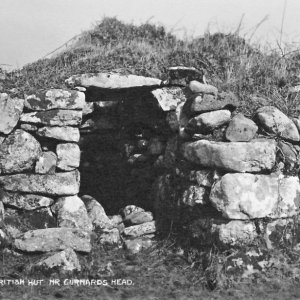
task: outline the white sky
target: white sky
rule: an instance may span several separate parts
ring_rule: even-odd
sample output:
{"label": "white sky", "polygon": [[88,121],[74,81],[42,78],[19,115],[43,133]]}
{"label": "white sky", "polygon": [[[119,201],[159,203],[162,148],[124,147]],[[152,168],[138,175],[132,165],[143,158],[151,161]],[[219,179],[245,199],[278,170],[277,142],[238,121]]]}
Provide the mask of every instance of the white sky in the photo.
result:
{"label": "white sky", "polygon": [[[243,14],[243,33],[250,32],[268,14],[268,20],[264,22],[255,35],[255,39],[262,42],[279,40],[281,23],[285,0],[0,0],[0,64],[9,64],[15,67],[20,67],[27,63],[37,60],[64,43],[75,35],[87,29],[91,28],[93,24],[104,16],[111,17],[115,16],[124,21],[132,21],[137,24],[152,18],[151,22],[165,25],[168,29],[175,28],[178,35],[186,32],[190,35],[197,36],[202,35],[209,25],[211,32],[218,30],[227,32],[236,29]],[[300,42],[300,0],[287,0],[285,15],[283,41]]]}

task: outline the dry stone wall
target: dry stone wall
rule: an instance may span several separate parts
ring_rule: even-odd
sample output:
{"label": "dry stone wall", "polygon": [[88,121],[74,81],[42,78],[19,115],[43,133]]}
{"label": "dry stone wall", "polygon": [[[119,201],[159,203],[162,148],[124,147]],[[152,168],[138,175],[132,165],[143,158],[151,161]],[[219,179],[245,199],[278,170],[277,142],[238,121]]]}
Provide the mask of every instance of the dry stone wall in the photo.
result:
{"label": "dry stone wall", "polygon": [[66,80],[67,89],[49,89],[18,99],[4,93],[0,94],[0,244],[11,243],[17,250],[25,252],[38,252],[61,251],[39,262],[35,267],[60,265],[62,261],[69,261],[69,271],[81,269],[75,252],[91,252],[91,232],[98,234],[100,243],[124,247],[134,253],[151,246],[155,232],[166,233],[176,229],[189,244],[204,247],[215,245],[222,249],[256,246],[268,248],[299,243],[299,211],[300,201],[299,162],[300,120],[289,118],[277,108],[270,106],[260,107],[253,116],[244,116],[239,109],[239,99],[231,92],[220,92],[217,88],[206,83],[202,72],[192,68],[174,67],[169,70],[168,81],[138,76],[103,73],[75,75]]}

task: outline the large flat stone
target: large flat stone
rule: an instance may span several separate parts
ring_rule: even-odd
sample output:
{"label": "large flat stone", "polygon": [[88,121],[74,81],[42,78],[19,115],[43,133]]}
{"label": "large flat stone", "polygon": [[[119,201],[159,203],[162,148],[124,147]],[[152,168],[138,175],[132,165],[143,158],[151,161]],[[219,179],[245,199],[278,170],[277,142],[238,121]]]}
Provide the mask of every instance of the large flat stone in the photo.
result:
{"label": "large flat stone", "polygon": [[84,93],[72,90],[72,91],[65,90],[59,89],[52,89],[27,96],[25,100],[25,107],[32,110],[42,111],[46,110],[59,109],[67,109],[82,110],[85,105],[85,95]]}
{"label": "large flat stone", "polygon": [[0,176],[0,183],[3,187],[4,190],[8,191],[19,192],[50,195],[57,196],[73,195],[78,194],[79,190],[80,180],[80,172],[76,170],[71,172],[51,174],[40,175],[36,174],[20,174],[12,175]]}
{"label": "large flat stone", "polygon": [[26,194],[14,193],[3,191],[0,195],[0,201],[1,199],[4,204],[23,210],[33,210],[38,209],[44,207],[48,207],[53,204],[54,200],[51,198],[39,195],[31,194]]}
{"label": "large flat stone", "polygon": [[194,132],[201,133],[207,133],[218,127],[219,127],[229,122],[231,117],[231,112],[228,110],[216,110],[218,111],[206,112],[208,113],[203,113],[191,119],[188,124],[188,129]]}
{"label": "large flat stone", "polygon": [[297,128],[293,121],[290,119],[283,113],[278,109],[272,106],[266,106],[257,110],[256,115],[260,123],[264,128],[267,131],[289,140],[298,141],[300,140],[300,136]]}
{"label": "large flat stone", "polygon": [[226,174],[214,185],[211,191],[210,198],[211,203],[221,212],[224,217],[231,219],[238,219],[273,218],[282,218],[291,217],[299,213],[300,201],[300,185],[298,177],[285,177],[273,174],[269,175],[237,174]]}
{"label": "large flat stone", "polygon": [[42,152],[41,146],[37,140],[30,134],[23,130],[17,129],[4,140],[0,146],[0,173],[5,174],[21,172],[32,169],[35,163],[39,158]]}
{"label": "large flat stone", "polygon": [[265,170],[271,170],[275,163],[276,145],[276,141],[265,139],[258,139],[250,142],[235,142],[229,143],[217,142],[213,142],[205,140],[201,140],[194,142],[183,144],[182,150],[185,158],[189,161],[206,167],[219,168],[230,171],[243,172],[259,172]]}
{"label": "large flat stone", "polygon": [[5,93],[0,93],[0,132],[5,134],[9,134],[14,128],[17,124],[24,107],[24,99],[12,98],[7,94]]}
{"label": "large flat stone", "polygon": [[43,137],[52,138],[58,140],[72,142],[78,142],[80,138],[79,128],[70,127],[64,126],[66,127],[61,127],[55,126],[57,127],[44,127],[40,128],[37,132],[37,135]]}
{"label": "large flat stone", "polygon": [[70,78],[65,81],[67,85],[71,87],[78,86],[82,86],[87,88],[92,87],[96,87],[106,89],[117,89],[137,87],[150,86],[157,86],[161,85],[161,80],[154,78],[140,76],[134,75],[122,75],[115,73],[96,73],[92,74],[83,74],[71,76]]}
{"label": "large flat stone", "polygon": [[64,250],[70,248],[76,251],[83,252],[91,252],[91,244],[90,233],[80,229],[68,228],[47,228],[49,229],[44,229],[29,231],[23,234],[16,238],[14,242],[14,246],[18,249],[22,251],[29,252],[46,252]]}
{"label": "large flat stone", "polygon": [[81,124],[82,118],[82,111],[70,110],[64,110],[54,109],[56,110],[44,111],[33,112],[27,113],[23,113],[21,116],[20,121],[24,123],[29,123],[46,125],[51,126],[77,126]]}

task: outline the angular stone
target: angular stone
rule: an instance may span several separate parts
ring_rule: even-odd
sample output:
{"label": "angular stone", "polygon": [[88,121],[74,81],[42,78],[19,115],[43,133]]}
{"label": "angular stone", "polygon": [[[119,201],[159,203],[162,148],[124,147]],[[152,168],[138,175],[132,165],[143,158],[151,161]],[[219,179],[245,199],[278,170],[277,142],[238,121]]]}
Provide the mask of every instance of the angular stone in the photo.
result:
{"label": "angular stone", "polygon": [[191,106],[191,111],[195,113],[197,112],[199,113],[208,111],[219,110],[229,108],[235,108],[239,106],[239,101],[238,99],[233,93],[229,92],[220,92],[222,93],[218,93],[218,96],[210,95],[209,94],[199,95],[195,94]]}
{"label": "angular stone", "polygon": [[202,83],[194,80],[189,83],[189,90],[190,88],[191,92],[196,93],[211,94],[217,96],[218,92],[218,89],[215,87],[211,85]]}
{"label": "angular stone", "polygon": [[43,137],[52,138],[58,140],[66,141],[71,142],[78,142],[80,138],[79,128],[69,127],[42,127],[37,131],[37,135]]}
{"label": "angular stone", "polygon": [[150,221],[152,222],[149,222],[141,224],[128,227],[125,228],[123,232],[124,235],[130,237],[137,237],[153,233],[157,232],[156,231],[156,226],[155,221]]}
{"label": "angular stone", "polygon": [[64,274],[76,271],[81,271],[81,266],[77,256],[74,250],[70,248],[68,248],[64,250],[54,254],[48,257],[43,259],[31,267],[32,272],[33,271],[37,271],[37,270],[41,271],[46,272],[52,271],[57,272],[60,274]]}
{"label": "angular stone", "polygon": [[30,132],[34,132],[38,130],[38,127],[34,125],[30,124],[21,124],[20,127],[22,130]]}
{"label": "angular stone", "polygon": [[57,157],[58,159],[57,163],[57,167],[61,169],[61,170],[70,171],[75,169],[79,167],[80,163],[80,156],[81,154],[80,149],[78,145],[73,143],[66,143],[62,144],[58,144],[56,148]]}
{"label": "angular stone", "polygon": [[125,219],[130,215],[140,212],[144,212],[144,209],[141,208],[134,205],[127,205],[126,207],[120,210],[121,216],[122,214],[123,219]]}
{"label": "angular stone", "polygon": [[95,73],[93,74],[83,74],[71,76],[70,78],[65,81],[68,86],[73,87],[77,85],[85,87],[85,88],[94,87],[106,89],[119,89],[137,87],[150,86],[157,86],[161,85],[161,80],[154,78],[140,76],[134,75],[123,75],[115,73]]}
{"label": "angular stone", "polygon": [[114,216],[109,216],[109,218],[111,222],[113,227],[118,229],[120,233],[121,232],[124,230],[125,226],[123,222],[123,219],[121,215],[112,215]]}
{"label": "angular stone", "polygon": [[25,107],[32,110],[42,111],[56,109],[62,109],[81,110],[85,107],[85,95],[84,93],[72,90],[72,91],[65,90],[59,89],[50,89],[50,90],[27,96],[25,100]]}
{"label": "angular stone", "polygon": [[153,244],[153,243],[152,239],[148,238],[137,238],[139,239],[129,240],[125,240],[124,245],[125,249],[131,253],[132,254],[136,254],[142,251],[142,250],[150,248]]}
{"label": "angular stone", "polygon": [[226,133],[226,139],[232,142],[240,142],[244,141],[247,142],[253,139],[258,129],[257,125],[250,119],[245,117],[243,114],[237,114],[230,122],[227,128]]}
{"label": "angular stone", "polygon": [[287,177],[279,176],[274,174],[270,175],[238,174],[226,174],[214,185],[211,191],[210,198],[211,203],[221,212],[224,217],[231,219],[238,219],[273,218],[281,218],[292,217],[298,213],[300,204],[300,185],[298,177]]}
{"label": "angular stone", "polygon": [[90,232],[93,228],[91,220],[88,216],[86,208],[83,202],[79,197],[75,195],[76,196],[71,196],[59,198],[55,204],[51,208],[53,212],[57,215],[58,227],[78,228],[83,229]]}
{"label": "angular stone", "polygon": [[200,186],[194,185],[192,185],[185,189],[180,199],[181,203],[182,203],[191,207],[196,205],[197,204],[201,204],[203,205],[208,203],[208,194],[206,188]]}
{"label": "angular stone", "polygon": [[11,192],[2,191],[0,194],[0,199],[4,204],[24,210],[33,210],[38,209],[44,207],[48,207],[52,205],[54,201],[54,200],[48,197],[43,196],[39,195],[30,194],[10,193]]}
{"label": "angular stone", "polygon": [[118,229],[116,228],[108,229],[106,228],[102,230],[100,236],[99,235],[99,240],[100,244],[105,245],[117,246],[118,245],[121,243],[121,239],[120,234]]}
{"label": "angular stone", "polygon": [[65,250],[65,249],[70,248],[76,251],[83,252],[91,252],[91,242],[90,233],[80,229],[70,228],[47,228],[49,229],[44,229],[29,231],[19,236],[14,242],[14,246],[18,249],[22,251],[29,252],[45,252]]}
{"label": "angular stone", "polygon": [[267,131],[289,140],[298,141],[300,140],[300,136],[296,126],[293,121],[286,116],[286,115],[276,108],[272,106],[266,106],[257,110],[256,115],[260,123],[264,128]]}
{"label": "angular stone", "polygon": [[275,164],[276,144],[275,140],[263,139],[258,139],[250,142],[234,142],[230,143],[214,142],[203,140],[190,143],[185,143],[182,148],[184,157],[189,161],[206,167],[219,168],[230,171],[243,172],[259,172],[265,170],[271,170]]}
{"label": "angular stone", "polygon": [[207,133],[218,127],[219,127],[229,122],[231,117],[231,112],[228,110],[218,110],[216,111],[215,111],[204,113],[193,118],[189,121],[188,125],[188,129],[198,133]]}
{"label": "angular stone", "polygon": [[38,141],[30,134],[22,130],[17,129],[4,140],[0,146],[0,173],[5,174],[21,172],[33,169],[34,164],[38,159],[41,155],[42,151],[41,147]]}
{"label": "angular stone", "polygon": [[14,128],[17,124],[24,107],[24,99],[12,98],[7,94],[5,93],[0,93],[0,132],[5,134],[9,134]]}
{"label": "angular stone", "polygon": [[18,174],[14,175],[0,176],[0,183],[3,187],[4,190],[8,191],[29,193],[50,195],[57,196],[62,196],[73,195],[78,194],[79,190],[80,180],[80,174],[77,170],[69,172],[64,173],[48,174],[44,175],[32,174]]}
{"label": "angular stone", "polygon": [[193,67],[189,67],[177,66],[175,67],[170,67],[168,70],[168,82],[169,84],[186,86],[189,82],[193,80],[197,80],[201,82],[203,82],[204,76],[204,74],[202,70],[200,71]]}
{"label": "angular stone", "polygon": [[55,174],[56,167],[57,163],[57,157],[55,153],[51,151],[45,151],[47,152],[43,152],[36,163],[35,168],[35,173],[40,174]]}
{"label": "angular stone", "polygon": [[86,102],[86,103],[83,108],[82,112],[82,116],[85,116],[90,114],[94,112],[95,109],[94,102]]}
{"label": "angular stone", "polygon": [[158,102],[163,111],[165,111],[176,110],[177,106],[181,103],[183,103],[187,100],[186,97],[183,92],[182,88],[176,87],[165,87],[160,89],[156,89],[151,92],[154,96]]}
{"label": "angular stone", "polygon": [[109,229],[114,227],[112,222],[108,217],[105,212],[104,208],[102,206],[97,200],[92,197],[88,195],[85,195],[80,197],[83,201],[86,207],[88,214],[89,217],[95,229],[96,228],[105,229]]}
{"label": "angular stone", "polygon": [[147,212],[143,211],[145,212],[138,212],[130,214],[124,219],[124,223],[127,225],[135,225],[142,224],[144,223],[153,221],[153,215],[151,212]]}
{"label": "angular stone", "polygon": [[45,111],[40,111],[36,112],[24,113],[21,116],[20,121],[24,123],[28,123],[39,124],[50,126],[77,126],[81,124],[82,118],[82,111],[70,110],[65,110],[53,109],[55,110]]}

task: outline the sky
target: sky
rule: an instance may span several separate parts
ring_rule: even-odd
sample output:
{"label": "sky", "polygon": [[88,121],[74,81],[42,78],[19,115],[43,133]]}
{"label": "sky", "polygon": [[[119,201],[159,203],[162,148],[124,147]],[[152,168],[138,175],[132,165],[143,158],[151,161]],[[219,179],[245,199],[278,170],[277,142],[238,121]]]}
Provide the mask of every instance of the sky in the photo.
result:
{"label": "sky", "polygon": [[[90,28],[104,17],[116,17],[123,21],[139,24],[146,21],[164,25],[169,29],[180,36],[185,35],[196,37],[201,36],[209,28],[210,32],[220,31],[224,32],[235,31],[242,19],[241,34],[249,38],[255,30],[252,41],[274,45],[280,41],[282,35],[282,43],[294,43],[300,46],[300,0],[0,0],[0,66],[6,64],[19,68],[26,64],[41,58],[63,44],[74,36]],[[266,19],[255,32],[256,26],[266,18]],[[282,18],[284,14],[284,20],[282,28]],[[281,27],[283,32],[281,36]]]}

